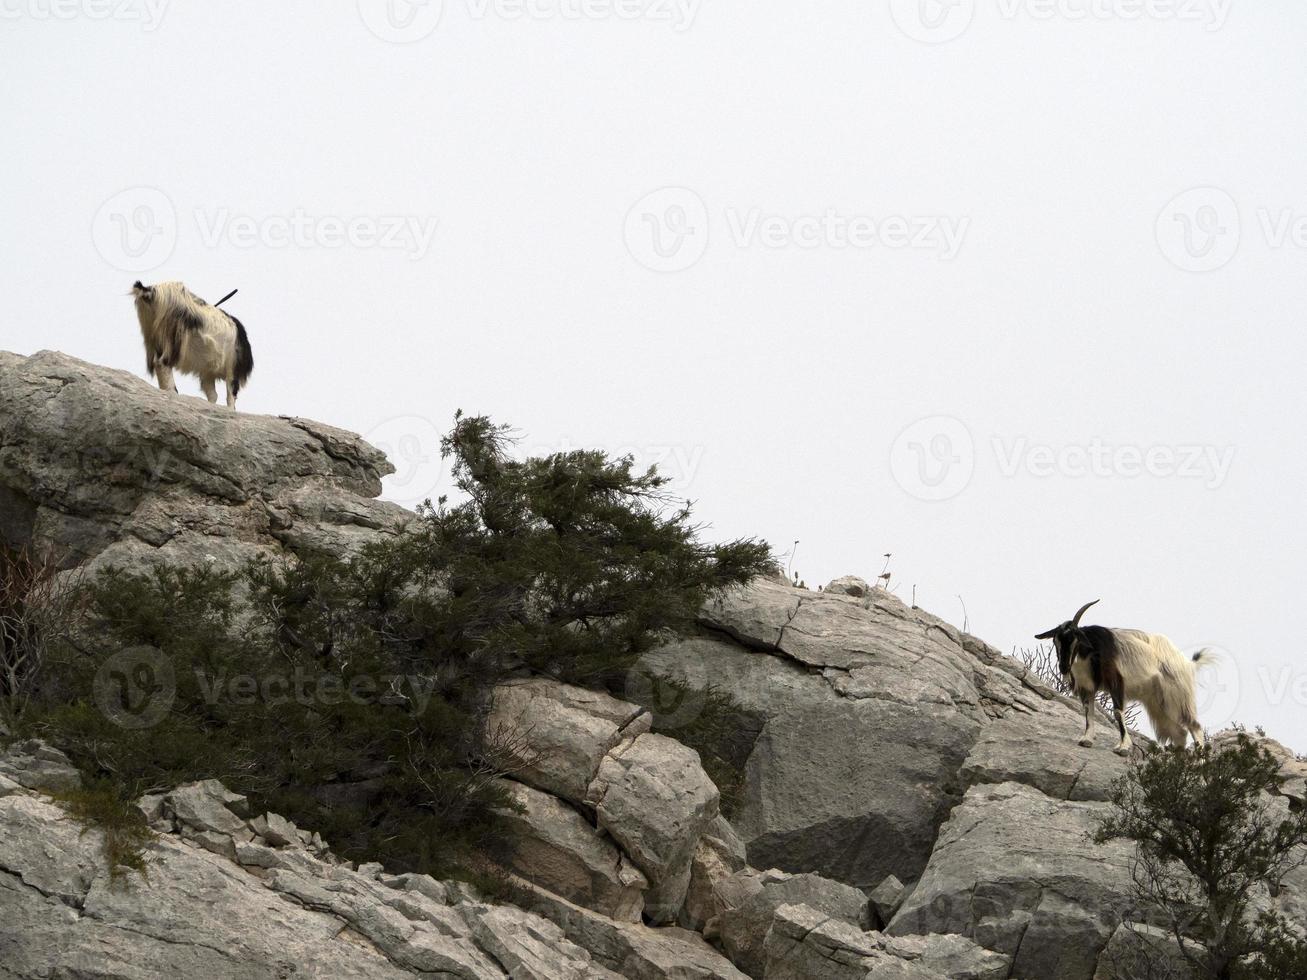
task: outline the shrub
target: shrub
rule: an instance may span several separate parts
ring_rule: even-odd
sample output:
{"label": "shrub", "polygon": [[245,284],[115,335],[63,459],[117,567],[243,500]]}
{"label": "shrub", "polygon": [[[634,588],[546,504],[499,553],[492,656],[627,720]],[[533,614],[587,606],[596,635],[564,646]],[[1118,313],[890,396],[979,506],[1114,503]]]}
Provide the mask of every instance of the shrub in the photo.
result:
{"label": "shrub", "polygon": [[[1307,811],[1292,812],[1271,797],[1282,785],[1278,762],[1269,751],[1241,732],[1229,745],[1210,744],[1190,751],[1154,748],[1113,787],[1114,812],[1105,819],[1095,835],[1099,842],[1121,837],[1137,843],[1134,884],[1142,918],[1160,922],[1170,933],[1191,974],[1200,977],[1269,980],[1302,978],[1307,945],[1274,913],[1253,914],[1253,901],[1262,887],[1276,893],[1287,874],[1307,863]],[[1131,976],[1164,976],[1175,964],[1160,963],[1138,967]]]}
{"label": "shrub", "polygon": [[[37,708],[24,726],[66,750],[95,786],[110,785],[123,801],[197,779],[217,778],[264,808],[319,830],[342,856],[443,876],[471,872],[472,856],[500,846],[495,810],[507,803],[496,777],[520,768],[531,747],[518,733],[487,733],[483,724],[489,687],[508,674],[529,672],[618,689],[631,663],[665,631],[687,628],[711,591],[743,582],[772,566],[766,544],[750,541],[704,545],[686,507],[671,509],[662,494],[663,478],[597,452],[575,452],[517,462],[508,457],[505,430],[484,419],[459,417],[443,444],[464,501],[423,506],[408,532],[348,557],[319,554],[253,564],[241,575],[200,568],[160,567],[148,573],[105,572],[86,585],[86,622],[42,671]],[[169,702],[152,724],[119,723],[150,698]],[[124,668],[125,650],[145,660]]]}
{"label": "shrub", "polygon": [[51,649],[61,642],[76,614],[77,597],[75,583],[58,584],[58,565],[51,557],[30,546],[11,547],[0,543],[0,728],[13,725],[24,710]]}

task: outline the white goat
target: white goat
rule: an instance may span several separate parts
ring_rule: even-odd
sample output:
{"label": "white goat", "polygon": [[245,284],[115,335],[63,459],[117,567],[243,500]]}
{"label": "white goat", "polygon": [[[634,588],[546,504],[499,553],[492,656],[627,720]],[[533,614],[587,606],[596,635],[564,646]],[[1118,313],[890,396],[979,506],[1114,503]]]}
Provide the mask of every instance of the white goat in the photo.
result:
{"label": "white goat", "polygon": [[1197,746],[1204,745],[1203,730],[1197,719],[1196,670],[1216,661],[1215,655],[1206,649],[1187,659],[1167,637],[1138,630],[1078,625],[1081,617],[1098,599],[1083,606],[1072,619],[1035,637],[1054,641],[1063,678],[1081,700],[1085,711],[1085,730],[1080,740],[1081,746],[1092,747],[1091,725],[1094,700],[1099,691],[1109,692],[1121,740],[1114,751],[1123,755],[1129,753],[1132,743],[1124,718],[1124,707],[1129,700],[1142,703],[1160,742],[1183,747],[1191,734]]}
{"label": "white goat", "polygon": [[180,282],[164,282],[148,287],[137,280],[132,289],[146,351],[147,371],[156,376],[160,389],[176,392],[173,370],[199,376],[204,395],[212,404],[217,402],[216,381],[221,378],[225,382],[227,407],[234,408],[237,396],[253,369],[253,356],[245,329],[239,320],[196,296]]}

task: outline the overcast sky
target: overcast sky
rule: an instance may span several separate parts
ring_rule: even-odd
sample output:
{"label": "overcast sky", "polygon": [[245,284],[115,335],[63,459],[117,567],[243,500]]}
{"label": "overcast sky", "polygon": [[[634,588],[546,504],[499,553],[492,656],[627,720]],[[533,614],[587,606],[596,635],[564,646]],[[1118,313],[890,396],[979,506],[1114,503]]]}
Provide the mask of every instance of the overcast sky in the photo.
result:
{"label": "overcast sky", "polygon": [[133,280],[181,279],[211,301],[239,286],[227,308],[247,324],[258,364],[240,410],[312,417],[367,434],[397,462],[387,495],[406,504],[449,488],[435,446],[457,407],[517,426],[531,451],[597,446],[659,464],[718,537],[765,536],[812,587],[848,572],[874,580],[889,559],[892,589],[1008,650],[1100,597],[1087,621],[1166,632],[1184,649],[1216,645],[1226,659],[1205,681],[1201,718],[1212,730],[1238,719],[1307,751],[1307,662],[1300,628],[1307,521],[1304,511],[1304,301],[1307,297],[1307,6],[1232,0],[852,0],[814,4],[721,0],[388,0],[200,3],[196,0],[0,0],[4,195],[0,195],[1,347],[25,353],[48,347],[143,375],[141,341],[126,291]]}

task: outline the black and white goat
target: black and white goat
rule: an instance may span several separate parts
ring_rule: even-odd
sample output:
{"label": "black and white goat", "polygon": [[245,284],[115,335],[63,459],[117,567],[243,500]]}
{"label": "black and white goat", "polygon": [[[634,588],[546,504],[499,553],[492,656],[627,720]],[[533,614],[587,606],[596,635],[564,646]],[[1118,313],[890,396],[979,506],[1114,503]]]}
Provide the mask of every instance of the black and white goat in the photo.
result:
{"label": "black and white goat", "polygon": [[1091,734],[1093,708],[1098,692],[1109,693],[1121,739],[1114,752],[1127,755],[1132,743],[1123,715],[1127,701],[1138,701],[1144,706],[1159,741],[1183,747],[1191,734],[1197,746],[1204,744],[1203,730],[1197,719],[1196,690],[1196,670],[1215,661],[1215,655],[1204,649],[1188,660],[1167,637],[1132,629],[1112,629],[1095,625],[1080,627],[1079,622],[1084,613],[1099,599],[1082,606],[1072,619],[1035,637],[1054,640],[1063,679],[1084,704],[1085,730],[1078,744],[1089,748],[1094,743]]}
{"label": "black and white goat", "polygon": [[156,376],[160,389],[176,392],[173,370],[199,376],[204,395],[212,404],[217,402],[216,380],[225,381],[227,406],[234,409],[237,396],[253,370],[253,355],[244,327],[238,319],[193,294],[180,282],[164,282],[148,287],[138,281],[133,284],[132,292],[145,345],[147,370]]}

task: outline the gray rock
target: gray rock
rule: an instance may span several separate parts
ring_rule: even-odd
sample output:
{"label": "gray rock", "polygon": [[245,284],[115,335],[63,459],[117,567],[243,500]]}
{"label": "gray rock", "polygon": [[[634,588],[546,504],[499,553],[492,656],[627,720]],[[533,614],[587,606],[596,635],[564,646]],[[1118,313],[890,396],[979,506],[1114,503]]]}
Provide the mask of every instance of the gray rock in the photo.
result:
{"label": "gray rock", "polygon": [[[1082,755],[1071,757],[1063,791],[1103,796],[1112,761],[1090,765],[1074,741],[1077,729],[1067,701],[1031,678],[1025,668],[965,633],[877,588],[857,597],[836,592],[810,593],[767,578],[710,601],[700,616],[707,634],[674,642],[643,655],[638,670],[697,688],[717,687],[765,722],[745,764],[743,800],[731,822],[747,845],[750,865],[818,873],[869,890],[891,874],[906,882],[918,879],[933,849],[938,828],[970,782],[983,782],[1003,776],[1055,786],[1030,747],[1043,744],[1020,734],[1026,718]],[[998,734],[977,748],[990,726],[1010,724],[1012,736]]]}
{"label": "gray rock", "polygon": [[0,539],[15,542],[39,540],[66,556],[69,564],[91,558],[93,569],[110,563],[137,570],[164,559],[196,564],[211,556],[221,567],[234,568],[253,557],[312,547],[345,552],[400,529],[412,516],[400,507],[372,499],[381,492],[380,476],[394,471],[383,455],[353,435],[318,422],[236,413],[198,398],[162,392],[141,377],[87,363],[57,352],[43,351],[28,357],[0,351]]}
{"label": "gray rock", "polygon": [[80,774],[63,752],[38,739],[31,739],[13,743],[0,754],[0,775],[30,789],[38,789],[50,791],[66,791],[80,788],[82,784]]}
{"label": "gray rock", "polygon": [[505,883],[515,904],[538,914],[560,926],[570,940],[588,951],[596,962],[628,980],[744,980],[745,975],[694,932],[676,927],[654,928],[639,924],[618,922],[574,904],[519,877],[510,875]]}
{"label": "gray rock", "polygon": [[136,801],[136,805],[145,818],[147,823],[152,824],[164,818],[164,803],[166,794],[144,794]]}
{"label": "gray rock", "polygon": [[1057,799],[1105,801],[1110,798],[1112,783],[1126,772],[1127,761],[1111,752],[1118,738],[1114,725],[1109,731],[1102,718],[1095,721],[1099,736],[1093,749],[1082,748],[1077,742],[1083,730],[1083,714],[1055,701],[1041,713],[1013,715],[993,722],[984,729],[962,767],[961,777],[966,786],[987,783],[1021,782]]}
{"label": "gray rock", "polygon": [[719,916],[719,933],[722,946],[734,964],[752,976],[761,976],[767,964],[765,943],[779,909],[784,906],[803,906],[830,920],[838,920],[861,934],[866,925],[867,897],[855,888],[814,874],[790,875],[776,871],[761,873],[748,869],[733,875],[734,881],[723,883],[721,890],[723,909]]}
{"label": "gray rock", "polygon": [[[680,925],[703,933],[708,923],[718,917],[722,910],[716,891],[718,883],[746,867],[747,859],[743,843],[725,818],[719,815],[701,837],[692,860],[689,886],[680,918]],[[715,938],[716,927],[706,938]]]}
{"label": "gray rock", "polygon": [[589,953],[566,939],[558,926],[538,916],[521,910],[500,906],[463,906],[474,936],[481,947],[491,954],[514,980],[572,980],[601,975],[600,968],[592,968]]}
{"label": "gray rock", "polygon": [[264,829],[259,832],[271,846],[278,847],[301,843],[293,823],[280,815],[269,812],[264,817]]}
{"label": "gray rock", "polygon": [[[1120,925],[1113,933],[1106,947],[1100,955],[1093,980],[1124,980],[1136,977],[1161,978],[1168,980],[1199,980],[1199,976],[1182,953],[1169,930],[1138,923]],[[1204,951],[1195,944],[1190,944],[1186,951],[1201,962],[1205,957]]]}
{"label": "gray rock", "polygon": [[872,587],[864,579],[850,575],[834,579],[825,586],[824,592],[851,596],[857,598],[865,598],[871,591]]}
{"label": "gray rock", "polygon": [[219,781],[211,779],[192,783],[179,787],[166,796],[165,805],[179,822],[199,831],[213,831],[230,836],[247,834],[249,829],[239,813],[248,813],[248,805],[244,797],[229,791]]}
{"label": "gray rock", "polygon": [[1108,808],[1106,804],[1057,801],[1021,784],[972,787],[941,830],[940,839],[922,878],[886,930],[895,935],[954,933],[970,937],[987,948],[1013,956],[1013,975],[1091,980],[1098,957],[1130,903],[1131,849],[1122,842],[1093,845],[1087,838]]}
{"label": "gray rock", "polygon": [[518,735],[524,739],[531,754],[530,762],[515,771],[513,778],[577,804],[584,804],[588,787],[598,771],[602,759],[625,736],[633,737],[649,730],[650,718],[641,708],[606,695],[543,678],[509,680],[495,688],[485,726],[488,737],[503,739]]}
{"label": "gray rock", "polygon": [[876,925],[882,927],[889,923],[902,902],[907,890],[897,877],[889,875],[874,889],[868,895],[869,904],[877,920]]}
{"label": "gray rock", "polygon": [[644,890],[649,886],[645,877],[608,838],[591,825],[577,810],[551,795],[509,780],[502,783],[519,812],[505,810],[500,813],[510,837],[509,869],[564,897],[617,920],[639,922],[644,904]]}
{"label": "gray rock", "polygon": [[645,733],[605,756],[585,798],[595,809],[598,824],[612,836],[647,877],[651,885],[645,897],[645,914],[652,922],[667,923],[675,921],[688,890],[691,864],[699,838],[718,815],[719,791],[702,769],[697,752],[665,736]]}
{"label": "gray rock", "polygon": [[802,904],[790,904],[776,908],[771,927],[765,938],[765,971],[751,972],[751,976],[775,980],[808,980],[819,977],[825,980],[863,980],[878,960],[884,959],[877,934],[867,933],[848,923]]}
{"label": "gray rock", "polygon": [[928,936],[887,937],[883,942],[886,953],[917,964],[951,980],[1007,980],[1012,961],[1012,957],[985,949],[971,940],[959,935],[932,935]]}

